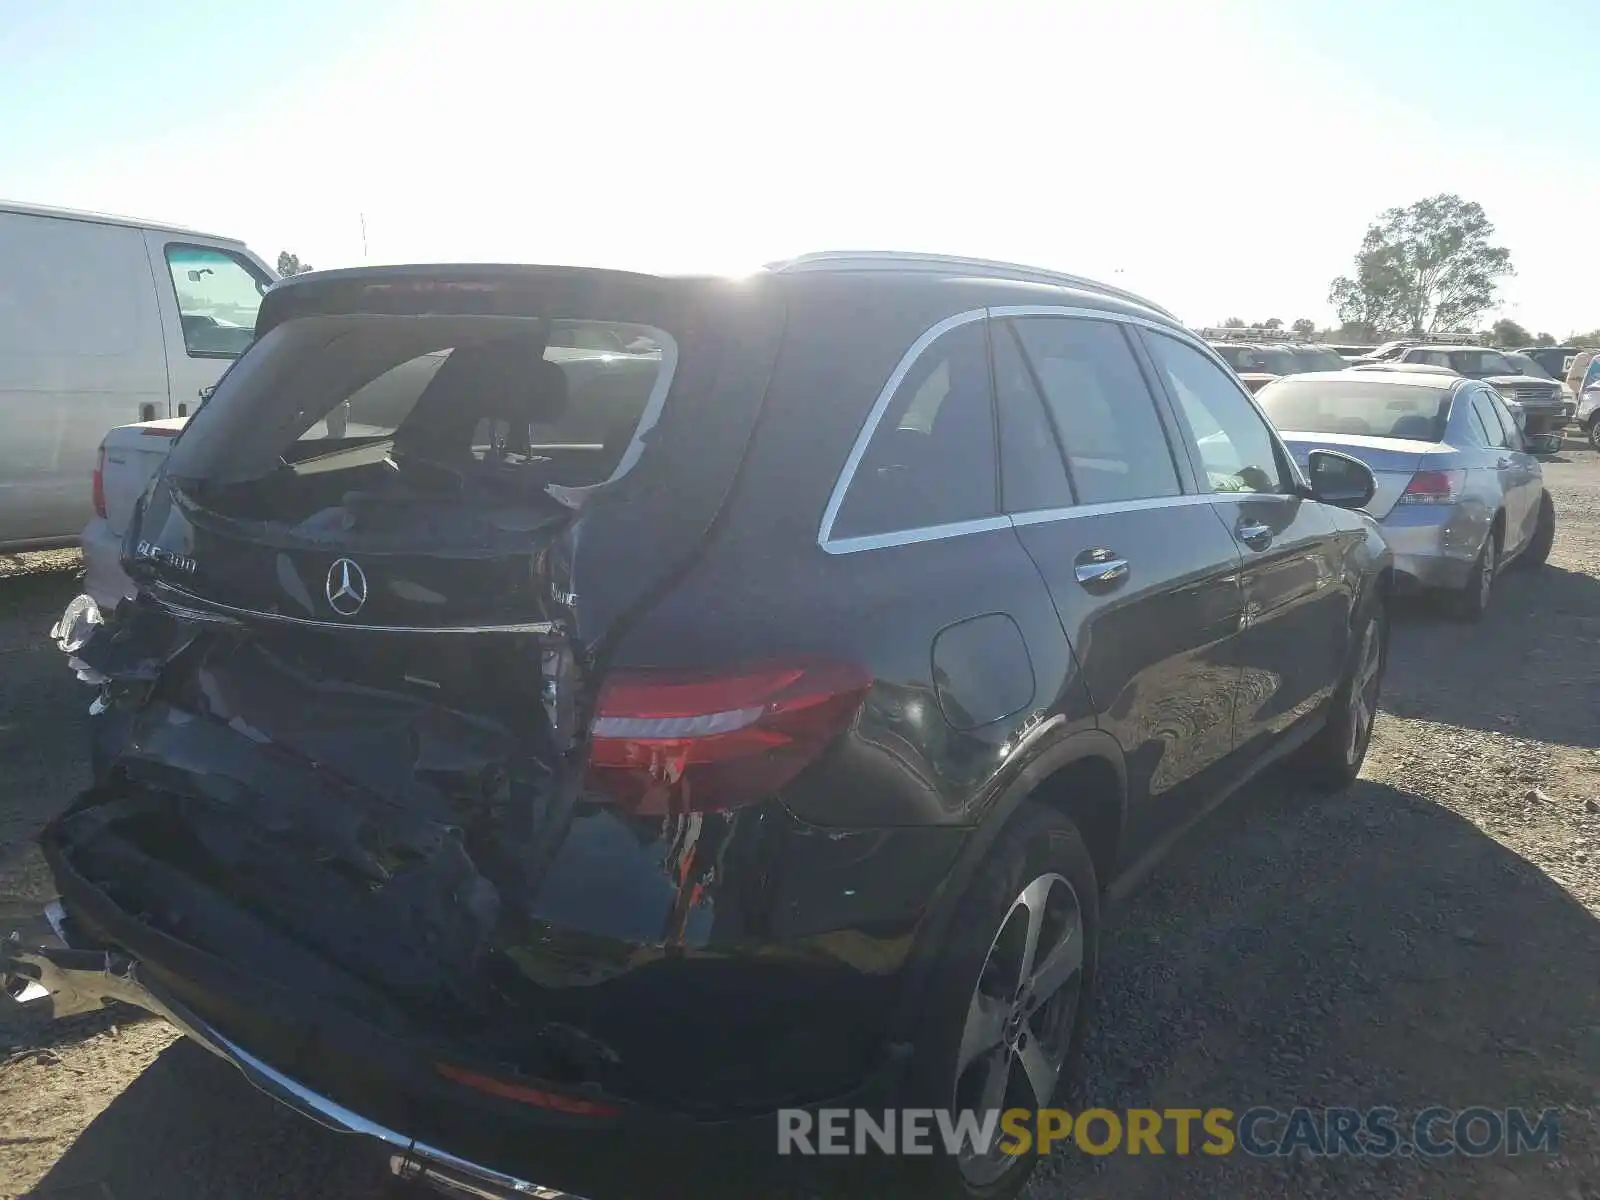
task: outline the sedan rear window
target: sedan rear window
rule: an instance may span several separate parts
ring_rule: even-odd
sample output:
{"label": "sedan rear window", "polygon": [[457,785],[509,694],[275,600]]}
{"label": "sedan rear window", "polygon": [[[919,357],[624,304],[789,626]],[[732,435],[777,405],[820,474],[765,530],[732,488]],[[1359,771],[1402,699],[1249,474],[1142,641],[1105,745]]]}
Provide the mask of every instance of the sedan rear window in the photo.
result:
{"label": "sedan rear window", "polygon": [[1449,408],[1449,392],[1429,387],[1373,381],[1296,380],[1291,378],[1275,382],[1256,395],[1259,403],[1279,430],[1287,432],[1333,434],[1438,442],[1442,438]]}

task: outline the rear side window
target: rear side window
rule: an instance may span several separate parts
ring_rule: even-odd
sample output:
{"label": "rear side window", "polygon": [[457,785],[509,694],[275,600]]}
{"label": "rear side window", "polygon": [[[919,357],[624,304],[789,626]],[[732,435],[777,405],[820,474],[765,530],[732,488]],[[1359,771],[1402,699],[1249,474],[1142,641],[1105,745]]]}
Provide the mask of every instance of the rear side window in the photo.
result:
{"label": "rear side window", "polygon": [[1481,392],[1474,392],[1472,399],[1472,406],[1477,419],[1484,429],[1487,446],[1497,448],[1509,447],[1510,442],[1505,431],[1497,417],[1494,405],[1490,398]]}
{"label": "rear side window", "polygon": [[1123,332],[1115,323],[1078,318],[1026,317],[996,323],[995,334],[997,348],[1006,337],[1016,339],[1066,454],[1068,473],[1079,503],[1094,504],[1180,495],[1179,477],[1154,402]]}
{"label": "rear side window", "polygon": [[1521,431],[1517,428],[1514,417],[1497,395],[1491,395],[1486,398],[1494,414],[1498,419],[1504,438],[1503,444],[1509,448],[1520,448],[1523,444]]}
{"label": "rear side window", "polygon": [[1274,493],[1282,491],[1282,477],[1269,428],[1234,380],[1193,347],[1165,335],[1153,334],[1147,338],[1152,357],[1192,429],[1211,491]]}
{"label": "rear side window", "polygon": [[853,475],[830,533],[835,538],[914,530],[992,516],[997,512],[995,424],[983,323],[971,321],[943,334],[920,354],[896,388]]}
{"label": "rear side window", "polygon": [[177,300],[186,349],[190,357],[238,358],[253,340],[257,313],[269,280],[243,259],[220,249],[169,243],[164,250]]}

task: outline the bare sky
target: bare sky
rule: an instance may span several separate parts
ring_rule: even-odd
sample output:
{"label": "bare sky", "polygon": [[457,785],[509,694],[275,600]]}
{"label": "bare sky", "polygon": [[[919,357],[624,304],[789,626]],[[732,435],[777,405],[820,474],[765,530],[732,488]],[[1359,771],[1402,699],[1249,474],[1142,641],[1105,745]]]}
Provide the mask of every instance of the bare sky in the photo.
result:
{"label": "bare sky", "polygon": [[1600,325],[1592,219],[1600,206],[1600,167],[1584,151],[1600,101],[1600,77],[1582,67],[1583,50],[1600,30],[1600,5],[1530,0],[1510,20],[1474,20],[1445,2],[1355,0],[1338,6],[1247,0],[1006,3],[594,3],[287,0],[244,8],[171,2],[153,16],[126,5],[43,6],[0,1],[0,196],[129,213],[241,236],[268,260],[287,247],[320,267],[362,262],[359,214],[367,216],[370,261],[489,260],[590,263],[646,269],[733,269],[824,247],[921,249],[1013,259],[1105,278],[1143,291],[1197,325],[1229,317],[1331,320],[1326,291],[1379,211],[1445,190],[1482,202],[1518,268],[1500,311],[1556,336]]}

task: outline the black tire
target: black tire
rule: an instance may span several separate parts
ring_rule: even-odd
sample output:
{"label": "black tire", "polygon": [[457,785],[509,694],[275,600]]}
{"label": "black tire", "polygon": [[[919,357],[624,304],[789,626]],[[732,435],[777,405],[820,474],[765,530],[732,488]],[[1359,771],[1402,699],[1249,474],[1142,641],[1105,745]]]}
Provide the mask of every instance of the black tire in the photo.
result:
{"label": "black tire", "polygon": [[[1328,719],[1317,735],[1303,747],[1295,761],[1304,783],[1314,791],[1332,793],[1343,790],[1356,780],[1369,746],[1389,650],[1389,610],[1382,596],[1375,596],[1353,630],[1349,660],[1331,701]],[[1365,708],[1356,707],[1358,686]],[[1375,664],[1367,656],[1376,652]],[[1367,672],[1375,665],[1374,675]]]}
{"label": "black tire", "polygon": [[[1003,1107],[1044,1107],[1072,1092],[1078,1082],[1094,992],[1099,934],[1098,883],[1092,857],[1074,823],[1053,809],[1025,801],[1000,833],[958,905],[934,973],[912,1075],[914,1103],[939,1108],[975,1107],[962,1084],[984,1064],[975,1058],[961,1078],[955,1077],[969,1012],[987,969],[1017,928],[1013,916],[1024,891],[1053,876],[1065,881],[1076,901],[1083,939],[1075,1007],[1049,1012],[1042,1007],[1036,1015],[1053,1020],[1065,1048],[1052,1097],[1034,1103],[1007,1103]],[[993,1182],[974,1181],[941,1146],[931,1158],[899,1158],[892,1167],[906,1193],[948,1200],[1009,1200],[1023,1190],[1039,1157],[1035,1154],[1018,1155]],[[1023,1043],[1035,1027],[1023,1024]],[[1058,882],[1051,897],[1063,896]],[[1058,1004],[1068,1000],[1063,988]]]}
{"label": "black tire", "polygon": [[1600,413],[1595,413],[1588,421],[1585,427],[1585,434],[1590,447],[1600,451]]}
{"label": "black tire", "polygon": [[1487,537],[1465,585],[1450,595],[1452,613],[1460,620],[1475,622],[1481,620],[1486,613],[1491,599],[1493,584],[1498,571],[1500,552],[1500,534],[1498,528],[1493,528]]}
{"label": "black tire", "polygon": [[1556,531],[1554,504],[1548,492],[1541,492],[1535,530],[1527,546],[1514,562],[1516,566],[1536,569],[1545,565],[1552,549]]}

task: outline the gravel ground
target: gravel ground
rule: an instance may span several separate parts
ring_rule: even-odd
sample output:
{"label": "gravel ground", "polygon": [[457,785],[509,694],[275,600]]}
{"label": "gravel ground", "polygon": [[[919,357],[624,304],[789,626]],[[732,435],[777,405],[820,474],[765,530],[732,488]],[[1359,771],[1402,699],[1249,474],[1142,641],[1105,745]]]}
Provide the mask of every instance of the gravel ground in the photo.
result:
{"label": "gravel ground", "polygon": [[[1104,1108],[1390,1106],[1405,1116],[1429,1106],[1560,1109],[1560,1155],[1322,1160],[1058,1154],[1039,1172],[1033,1200],[1386,1195],[1600,1200],[1600,734],[1600,456],[1573,445],[1545,468],[1560,527],[1550,568],[1502,579],[1490,618],[1475,629],[1410,606],[1397,619],[1383,711],[1362,781],[1335,799],[1300,795],[1281,774],[1261,781],[1215,814],[1110,921],[1102,961],[1103,993],[1089,1052],[1088,1100]],[[0,1193],[127,1200],[299,1199],[389,1195],[371,1151],[289,1114],[159,1023],[103,1013],[43,1028],[0,1017]],[[76,586],[71,555],[0,559],[0,919],[35,911],[51,890],[28,839],[83,779],[84,692],[40,636]]]}

